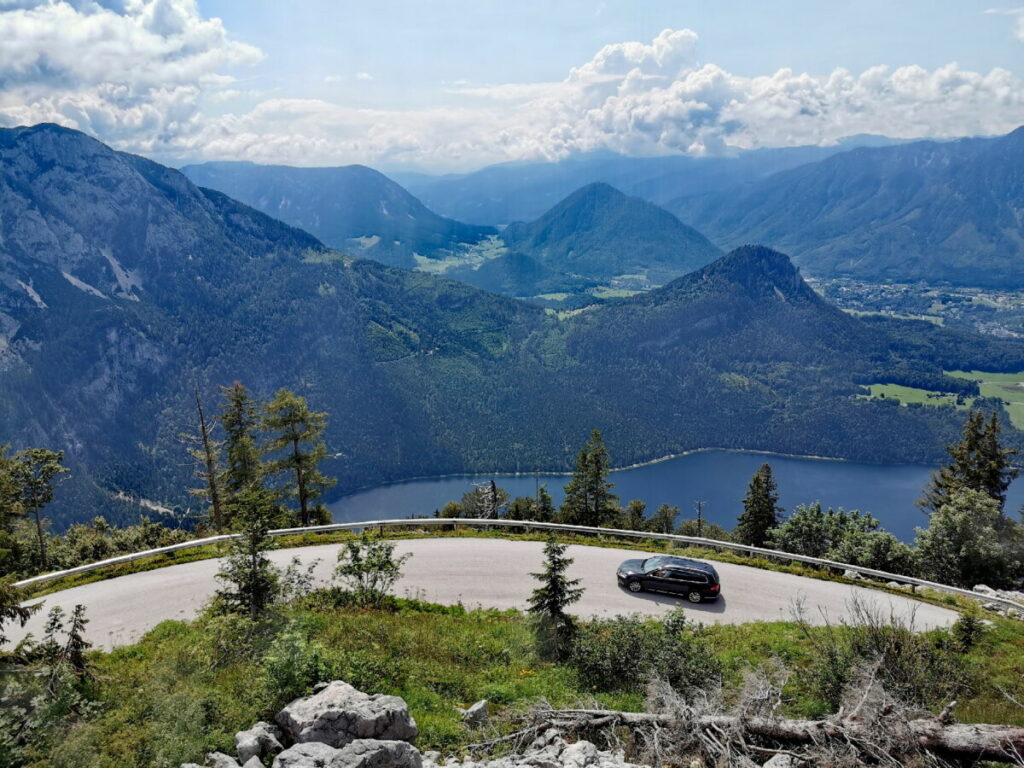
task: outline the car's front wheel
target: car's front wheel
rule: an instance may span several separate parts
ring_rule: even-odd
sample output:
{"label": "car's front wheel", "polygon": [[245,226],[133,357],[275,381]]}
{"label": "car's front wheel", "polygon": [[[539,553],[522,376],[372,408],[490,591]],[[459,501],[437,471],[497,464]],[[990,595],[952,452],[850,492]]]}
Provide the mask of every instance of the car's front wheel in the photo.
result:
{"label": "car's front wheel", "polygon": [[639,580],[632,580],[628,582],[627,587],[631,592],[637,593],[643,591],[643,586]]}
{"label": "car's front wheel", "polygon": [[700,592],[696,591],[690,591],[687,596],[687,599],[692,603],[700,603],[702,599]]}

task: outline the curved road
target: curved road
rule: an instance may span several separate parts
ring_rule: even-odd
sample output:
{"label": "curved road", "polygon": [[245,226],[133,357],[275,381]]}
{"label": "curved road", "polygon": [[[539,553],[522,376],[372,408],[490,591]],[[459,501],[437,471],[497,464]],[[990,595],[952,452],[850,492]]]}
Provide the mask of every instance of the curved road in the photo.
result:
{"label": "curved road", "polygon": [[[722,582],[722,598],[713,603],[691,604],[681,598],[646,593],[632,594],[616,586],[615,569],[623,559],[646,556],[634,550],[571,546],[568,553],[574,560],[569,576],[580,579],[586,593],[571,611],[581,617],[639,613],[657,616],[681,605],[691,617],[705,623],[737,623],[791,619],[795,601],[803,601],[808,620],[816,624],[850,618],[850,602],[856,595],[886,613],[913,619],[918,629],[949,625],[958,617],[955,612],[908,598],[854,586],[732,564],[714,563]],[[411,553],[395,594],[448,604],[461,603],[468,607],[523,608],[536,582],[530,574],[541,569],[543,543],[471,538],[430,538],[396,541],[396,553]],[[62,591],[42,598],[46,604],[24,629],[8,627],[8,636],[15,643],[29,631],[39,637],[49,608],[58,604],[68,611],[78,602],[87,606],[88,636],[96,646],[107,648],[131,643],[164,619],[192,619],[217,588],[218,560],[205,560],[128,575]],[[271,558],[283,567],[296,555],[305,563],[318,559],[317,579],[329,581],[341,545],[333,544],[272,551]]]}

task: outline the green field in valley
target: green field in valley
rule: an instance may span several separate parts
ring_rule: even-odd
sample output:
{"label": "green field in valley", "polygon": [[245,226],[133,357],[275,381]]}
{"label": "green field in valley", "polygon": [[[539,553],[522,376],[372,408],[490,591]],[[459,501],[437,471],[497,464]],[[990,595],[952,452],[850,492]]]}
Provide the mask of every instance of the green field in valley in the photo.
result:
{"label": "green field in valley", "polygon": [[975,370],[973,371],[946,371],[948,376],[979,381],[980,393],[982,397],[995,398],[1000,398],[1003,402],[1012,424],[1019,429],[1024,429],[1024,372],[1016,373],[989,373]]}
{"label": "green field in valley", "polygon": [[903,405],[907,405],[912,403],[933,406],[951,406],[961,409],[967,409],[973,402],[973,397],[962,398],[959,403],[956,393],[946,393],[911,387],[893,384],[874,384],[863,387],[869,393],[858,396],[864,399],[895,399]]}

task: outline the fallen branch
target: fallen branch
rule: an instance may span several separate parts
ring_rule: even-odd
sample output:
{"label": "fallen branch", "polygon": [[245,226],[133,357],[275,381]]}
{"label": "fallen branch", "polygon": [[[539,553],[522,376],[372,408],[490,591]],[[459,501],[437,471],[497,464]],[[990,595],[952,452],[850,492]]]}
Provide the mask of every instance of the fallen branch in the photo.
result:
{"label": "fallen branch", "polygon": [[[594,727],[621,726],[689,727],[704,734],[712,732],[733,732],[788,745],[818,745],[828,742],[871,744],[874,735],[871,726],[856,718],[813,720],[756,717],[744,718],[728,715],[709,715],[675,716],[602,710],[549,710],[536,713],[550,726],[567,731],[576,731]],[[984,760],[1007,763],[1017,762],[1019,755],[1024,754],[1024,727],[984,724],[965,724],[953,722],[952,705],[948,705],[939,717],[910,720],[906,724],[907,732],[919,748],[944,759],[961,760]]]}

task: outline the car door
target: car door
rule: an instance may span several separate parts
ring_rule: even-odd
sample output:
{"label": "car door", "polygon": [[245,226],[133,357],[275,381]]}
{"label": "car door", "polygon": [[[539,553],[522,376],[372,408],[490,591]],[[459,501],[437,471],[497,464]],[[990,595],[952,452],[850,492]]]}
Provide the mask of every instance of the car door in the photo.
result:
{"label": "car door", "polygon": [[667,592],[676,593],[685,592],[687,589],[687,583],[685,577],[685,572],[678,569],[670,568],[665,570],[665,574],[660,588]]}
{"label": "car door", "polygon": [[709,583],[709,579],[707,575],[699,571],[694,570],[680,571],[680,586],[679,591],[687,593],[695,589],[702,592],[707,589]]}
{"label": "car door", "polygon": [[648,572],[643,576],[643,585],[646,590],[657,591],[671,591],[670,586],[670,581],[667,568],[662,567]]}

